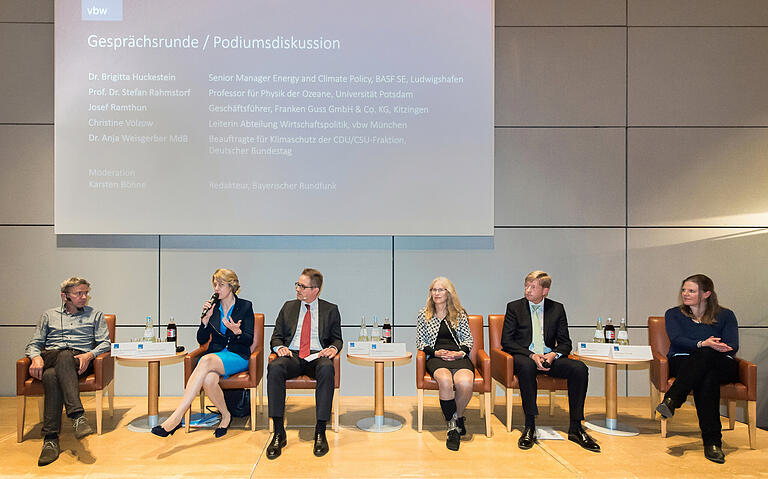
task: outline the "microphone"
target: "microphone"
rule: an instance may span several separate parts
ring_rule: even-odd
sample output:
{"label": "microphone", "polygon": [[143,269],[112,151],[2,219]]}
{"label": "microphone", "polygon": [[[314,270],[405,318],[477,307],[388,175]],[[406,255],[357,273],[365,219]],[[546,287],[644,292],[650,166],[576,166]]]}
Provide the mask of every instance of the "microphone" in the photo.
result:
{"label": "microphone", "polygon": [[[218,301],[219,297],[218,293],[213,293],[213,294],[210,299],[211,305],[212,308]],[[207,314],[210,309],[211,308],[204,308],[201,315],[201,320]]]}

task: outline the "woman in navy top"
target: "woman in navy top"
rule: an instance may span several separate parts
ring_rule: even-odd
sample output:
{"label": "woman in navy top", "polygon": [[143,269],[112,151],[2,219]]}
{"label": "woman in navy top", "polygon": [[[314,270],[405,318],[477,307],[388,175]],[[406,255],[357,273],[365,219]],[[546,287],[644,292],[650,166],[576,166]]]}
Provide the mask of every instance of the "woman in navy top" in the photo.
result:
{"label": "woman in navy top", "polygon": [[223,392],[219,386],[219,378],[241,372],[247,369],[254,332],[254,315],[251,302],[236,296],[240,288],[239,281],[234,271],[227,269],[217,269],[212,278],[212,283],[218,298],[215,302],[206,301],[203,306],[205,313],[202,317],[197,333],[197,343],[204,344],[210,340],[206,354],[202,356],[189,379],[181,402],[174,412],[160,425],[153,427],[152,433],[165,438],[181,426],[182,417],[202,387],[222,416],[221,422],[214,432],[215,438],[225,435],[232,417],[225,404]]}
{"label": "woman in navy top", "polygon": [[671,417],[676,409],[684,403],[689,393],[693,392],[706,458],[714,462],[723,463],[725,458],[721,448],[721,427],[719,410],[720,394],[720,384],[738,381],[738,362],[733,358],[738,349],[738,326],[736,318],[732,311],[719,305],[712,280],[705,275],[697,274],[683,280],[679,296],[680,305],[666,311],[665,318],[666,329],[671,343],[668,355],[670,367],[670,375],[676,378],[656,410],[666,418]]}

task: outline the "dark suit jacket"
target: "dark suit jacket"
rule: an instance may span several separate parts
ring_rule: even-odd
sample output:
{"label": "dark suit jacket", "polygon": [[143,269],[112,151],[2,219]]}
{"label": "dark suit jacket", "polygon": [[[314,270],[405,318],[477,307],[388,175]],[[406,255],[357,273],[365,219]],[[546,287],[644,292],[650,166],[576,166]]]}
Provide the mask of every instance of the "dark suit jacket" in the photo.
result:
{"label": "dark suit jacket", "polygon": [[234,296],[236,299],[230,319],[234,322],[241,321],[241,335],[235,335],[230,329],[226,329],[224,334],[220,333],[221,321],[221,315],[218,304],[214,307],[214,311],[207,325],[200,324],[197,333],[197,340],[200,345],[211,339],[208,349],[208,353],[218,352],[226,348],[230,351],[248,360],[250,356],[250,348],[253,342],[254,326],[254,315],[251,302]]}
{"label": "dark suit jacket", "polygon": [[[340,314],[337,305],[318,298],[318,334],[320,342],[323,348],[333,346],[340,352],[343,345]],[[278,315],[275,324],[270,343],[270,350],[274,351],[275,347],[282,346],[289,347],[296,332],[301,301],[297,299],[285,302]]]}
{"label": "dark suit jacket", "polygon": [[[522,298],[507,304],[501,339],[502,350],[511,354],[520,354],[528,356],[533,352],[529,350],[532,340],[532,322],[529,303],[528,299]],[[543,327],[544,343],[555,352],[567,355],[572,351],[572,345],[569,335],[566,314],[562,304],[545,297],[544,304],[544,312]]]}

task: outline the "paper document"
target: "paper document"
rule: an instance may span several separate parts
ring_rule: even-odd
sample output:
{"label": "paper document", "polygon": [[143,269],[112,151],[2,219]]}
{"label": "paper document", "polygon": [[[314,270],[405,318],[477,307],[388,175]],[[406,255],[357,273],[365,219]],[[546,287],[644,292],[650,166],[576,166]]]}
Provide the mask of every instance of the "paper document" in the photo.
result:
{"label": "paper document", "polygon": [[304,358],[307,362],[310,362],[318,358],[319,357],[319,353],[315,353],[309,355]]}
{"label": "paper document", "polygon": [[536,426],[536,440],[564,440],[564,437],[559,434],[559,433],[555,431],[553,427],[545,426]]}

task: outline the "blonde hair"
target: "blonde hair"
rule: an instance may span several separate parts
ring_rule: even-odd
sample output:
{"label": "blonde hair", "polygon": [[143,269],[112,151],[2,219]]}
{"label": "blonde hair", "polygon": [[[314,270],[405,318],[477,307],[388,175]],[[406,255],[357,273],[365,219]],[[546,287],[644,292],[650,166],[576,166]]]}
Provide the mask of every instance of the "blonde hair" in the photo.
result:
{"label": "blonde hair", "polygon": [[536,270],[531,272],[525,277],[524,284],[525,285],[538,279],[540,285],[544,288],[550,288],[552,279],[545,271]]}
{"label": "blonde hair", "polygon": [[214,273],[212,277],[212,284],[214,284],[218,281],[229,285],[235,295],[240,292],[240,284],[237,276],[235,272],[229,269],[223,268],[218,268]]}
{"label": "blonde hair", "polygon": [[430,284],[428,291],[428,295],[425,308],[425,319],[430,322],[435,316],[435,305],[432,297],[431,290],[437,282],[442,283],[445,287],[448,296],[446,303],[448,311],[446,319],[449,325],[455,329],[458,327],[458,320],[459,314],[463,312],[466,314],[457,294],[454,286],[450,280],[444,277],[436,277]]}
{"label": "blonde hair", "polygon": [[68,293],[71,288],[81,285],[87,285],[90,289],[90,283],[86,279],[79,277],[71,277],[60,284],[60,293]]}

